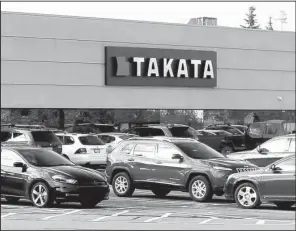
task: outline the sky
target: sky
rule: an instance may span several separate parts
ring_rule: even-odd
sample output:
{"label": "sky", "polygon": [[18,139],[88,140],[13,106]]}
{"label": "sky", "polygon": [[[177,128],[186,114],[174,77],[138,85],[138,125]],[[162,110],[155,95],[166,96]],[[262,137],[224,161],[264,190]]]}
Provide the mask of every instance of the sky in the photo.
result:
{"label": "sky", "polygon": [[283,24],[283,31],[295,31],[295,2],[1,2],[1,11],[25,12],[64,15],[92,17],[105,18],[110,18],[136,20],[173,23],[187,23],[191,18],[202,17],[216,17],[218,21],[218,26],[235,27],[239,27],[244,24],[244,19],[249,7],[253,5],[256,7],[256,11],[258,22],[263,30],[267,24],[269,17],[273,17],[273,26],[275,30],[282,30],[280,21],[276,20],[280,15],[280,11],[284,11],[287,16],[287,23]]}

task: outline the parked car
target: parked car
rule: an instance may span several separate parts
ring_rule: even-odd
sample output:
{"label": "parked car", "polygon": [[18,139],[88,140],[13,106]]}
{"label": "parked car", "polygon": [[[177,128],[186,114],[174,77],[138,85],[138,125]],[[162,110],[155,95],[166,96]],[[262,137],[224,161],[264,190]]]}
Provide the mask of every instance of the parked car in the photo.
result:
{"label": "parked car", "polygon": [[31,129],[25,128],[27,129],[17,128],[1,128],[1,145],[11,145],[9,144],[16,145],[20,144],[23,145],[28,145],[34,147],[40,147],[45,149],[52,150],[60,154],[62,153],[62,145],[58,138],[57,137],[51,130],[45,129]]}
{"label": "parked car", "polygon": [[62,143],[62,155],[64,156],[76,164],[85,166],[86,165],[92,168],[101,169],[105,168],[107,156],[106,151],[107,145],[102,140],[98,138],[96,134],[89,135],[87,134],[65,133],[56,133],[57,137],[59,138]]}
{"label": "parked car", "polygon": [[295,152],[295,137],[294,133],[289,135],[281,136],[271,139],[260,145],[256,148],[252,150],[234,153],[229,154],[228,157],[232,159],[245,160],[250,162],[260,167],[265,167],[270,164],[280,159],[288,156]]}
{"label": "parked car", "polygon": [[188,192],[193,200],[201,202],[211,200],[213,194],[222,195],[224,183],[229,175],[238,171],[249,171],[258,169],[258,167],[250,163],[243,161],[231,160],[213,149],[202,143],[190,138],[172,138],[163,137],[145,138],[133,138],[123,141],[114,150],[107,149],[108,155],[106,173],[108,183],[112,185],[114,193],[118,196],[123,197],[132,196],[135,189],[146,189],[151,190],[157,197],[164,197],[172,190]]}
{"label": "parked car", "polygon": [[97,135],[105,144],[109,144],[110,145],[115,146],[120,142],[124,140],[132,138],[136,136],[137,135],[132,134],[122,133],[101,133]]}
{"label": "parked car", "polygon": [[11,148],[1,147],[1,196],[11,203],[15,203],[20,199],[30,199],[34,206],[41,207],[47,207],[53,204],[55,200],[57,202],[79,201],[83,207],[94,207],[103,200],[108,199],[109,193],[109,187],[105,177],[97,171],[78,166],[55,152],[38,148]]}
{"label": "parked car", "polygon": [[253,150],[258,146],[271,138],[292,133],[295,128],[295,123],[282,120],[270,120],[263,122],[256,122],[251,124],[246,131],[245,134],[239,135],[235,135],[226,137],[221,143],[220,149],[223,154],[227,155],[233,152],[248,150]]}
{"label": "parked car", "polygon": [[229,176],[225,184],[224,190],[226,199],[235,199],[236,202],[240,207],[249,209],[258,207],[263,202],[270,202],[276,204],[281,209],[288,209],[296,203],[295,188],[295,152],[294,154],[280,160],[270,165],[263,169],[257,171],[238,173]]}
{"label": "parked car", "polygon": [[111,132],[116,132],[114,125],[110,124],[104,124],[86,123],[76,123],[78,124],[74,124],[71,128],[71,126],[68,127],[64,130],[70,133],[79,133],[86,134],[95,133],[95,134]]}
{"label": "parked car", "polygon": [[268,120],[270,121],[260,122],[254,123],[250,125],[246,133],[245,139],[246,147],[247,150],[251,150],[255,148],[266,141],[274,137],[279,136],[290,134],[294,131],[295,131],[295,122],[290,122],[283,120]]}

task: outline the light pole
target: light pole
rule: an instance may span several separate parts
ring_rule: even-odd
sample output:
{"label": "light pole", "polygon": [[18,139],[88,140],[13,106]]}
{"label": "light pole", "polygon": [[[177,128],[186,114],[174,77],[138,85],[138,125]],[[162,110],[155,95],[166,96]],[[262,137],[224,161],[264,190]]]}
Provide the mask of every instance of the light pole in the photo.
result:
{"label": "light pole", "polygon": [[280,11],[279,16],[280,17],[274,19],[280,21],[281,25],[281,31],[283,31],[283,26],[286,22],[287,24],[287,13],[286,15],[285,11]]}

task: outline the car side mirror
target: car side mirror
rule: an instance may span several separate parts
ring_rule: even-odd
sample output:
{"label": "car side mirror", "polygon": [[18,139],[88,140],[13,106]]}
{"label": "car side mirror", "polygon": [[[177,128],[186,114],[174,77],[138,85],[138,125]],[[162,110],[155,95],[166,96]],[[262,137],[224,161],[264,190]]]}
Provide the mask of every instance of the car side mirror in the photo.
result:
{"label": "car side mirror", "polygon": [[265,148],[259,148],[258,151],[260,154],[268,154],[269,152],[269,150]]}
{"label": "car side mirror", "polygon": [[113,147],[111,145],[106,148],[106,153],[109,154],[113,151]]}
{"label": "car side mirror", "polygon": [[22,168],[22,172],[25,172],[27,169],[27,165],[21,162],[14,162],[13,166],[16,167]]}
{"label": "car side mirror", "polygon": [[278,168],[275,164],[272,164],[270,167],[270,169],[274,172],[280,172],[282,170],[279,166]]}
{"label": "car side mirror", "polygon": [[184,159],[184,157],[182,155],[178,154],[173,154],[172,159],[176,159],[180,161],[181,163]]}

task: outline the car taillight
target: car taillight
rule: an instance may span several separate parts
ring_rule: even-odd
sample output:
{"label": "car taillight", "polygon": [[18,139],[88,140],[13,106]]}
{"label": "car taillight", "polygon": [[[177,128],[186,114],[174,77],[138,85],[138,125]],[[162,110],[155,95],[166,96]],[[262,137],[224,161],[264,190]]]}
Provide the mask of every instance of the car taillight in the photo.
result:
{"label": "car taillight", "polygon": [[76,154],[86,154],[87,152],[88,151],[84,148],[82,148],[78,149],[75,153]]}

